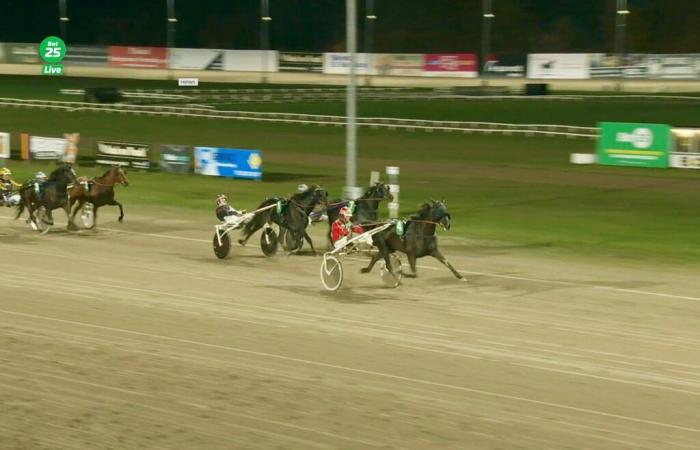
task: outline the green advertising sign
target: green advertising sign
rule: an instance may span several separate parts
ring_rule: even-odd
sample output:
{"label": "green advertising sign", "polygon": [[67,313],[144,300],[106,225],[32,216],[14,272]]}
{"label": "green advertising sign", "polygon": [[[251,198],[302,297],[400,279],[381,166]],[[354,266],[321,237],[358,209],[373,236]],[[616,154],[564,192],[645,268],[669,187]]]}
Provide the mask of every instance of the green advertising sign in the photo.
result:
{"label": "green advertising sign", "polygon": [[667,168],[669,164],[669,154],[671,150],[671,129],[670,125],[605,122],[601,122],[599,126],[600,132],[598,140],[598,163],[606,165],[611,165],[645,167]]}
{"label": "green advertising sign", "polygon": [[45,63],[42,67],[41,75],[63,75],[65,71],[63,66],[59,63],[66,57],[66,46],[64,42],[61,38],[54,36],[49,36],[42,41],[39,45],[39,55]]}

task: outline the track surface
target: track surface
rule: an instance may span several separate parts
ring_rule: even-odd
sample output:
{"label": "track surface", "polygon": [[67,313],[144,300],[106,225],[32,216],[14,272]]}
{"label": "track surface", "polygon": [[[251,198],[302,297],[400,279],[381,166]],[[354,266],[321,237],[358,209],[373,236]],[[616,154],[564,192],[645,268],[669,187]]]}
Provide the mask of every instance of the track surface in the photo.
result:
{"label": "track surface", "polygon": [[125,224],[116,224],[105,209],[98,232],[68,233],[59,228],[44,237],[31,233],[24,223],[8,221],[9,211],[2,210],[0,222],[0,449],[127,448],[195,449],[286,448],[594,449],[695,449],[700,441],[700,289],[694,274],[566,260],[515,248],[479,246],[446,250],[454,264],[468,275],[469,283],[460,283],[434,261],[422,261],[417,280],[407,280],[399,289],[384,289],[377,274],[359,275],[360,261],[347,261],[346,287],[337,294],[323,293],[318,276],[320,258],[307,256],[263,258],[254,238],[247,248],[233,247],[231,259],[218,261],[211,251],[212,226],[203,222],[128,214]]}

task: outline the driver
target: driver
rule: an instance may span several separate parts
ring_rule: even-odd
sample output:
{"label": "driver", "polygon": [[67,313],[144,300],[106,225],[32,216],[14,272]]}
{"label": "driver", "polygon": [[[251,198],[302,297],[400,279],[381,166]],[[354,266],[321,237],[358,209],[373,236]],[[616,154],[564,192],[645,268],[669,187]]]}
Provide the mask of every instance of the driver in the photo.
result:
{"label": "driver", "polygon": [[358,225],[354,225],[349,221],[352,216],[352,211],[347,207],[342,207],[339,212],[339,217],[333,223],[331,227],[331,239],[335,248],[339,248],[347,244],[348,239],[352,237],[352,233],[359,234],[363,233],[363,229]]}
{"label": "driver", "polygon": [[246,211],[238,211],[236,210],[228,204],[227,197],[223,194],[218,194],[216,201],[217,208],[216,209],[216,217],[221,221],[231,221],[231,219],[227,219],[227,217],[232,217],[238,218],[242,216]]}
{"label": "driver", "polygon": [[6,207],[16,206],[20,201],[20,194],[12,191],[22,186],[11,178],[12,173],[9,168],[2,168],[0,171],[0,194]]}
{"label": "driver", "polygon": [[41,198],[48,179],[44,172],[38,170],[34,177],[34,187],[37,194],[39,198]]}

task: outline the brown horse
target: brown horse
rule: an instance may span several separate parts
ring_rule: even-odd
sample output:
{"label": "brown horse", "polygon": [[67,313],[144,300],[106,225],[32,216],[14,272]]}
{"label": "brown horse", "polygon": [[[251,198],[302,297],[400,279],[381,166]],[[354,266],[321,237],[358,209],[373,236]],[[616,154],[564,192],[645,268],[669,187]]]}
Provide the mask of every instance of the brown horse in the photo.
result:
{"label": "brown horse", "polygon": [[119,222],[123,221],[124,214],[122,204],[115,200],[114,185],[119,184],[124,186],[128,186],[128,179],[124,170],[119,166],[115,166],[111,168],[100,177],[85,180],[81,180],[69,189],[70,205],[73,210],[71,221],[72,222],[79,211],[84,207],[85,203],[92,203],[93,207],[93,224],[90,228],[94,227],[96,224],[98,208],[105,205],[118,206],[120,211]]}

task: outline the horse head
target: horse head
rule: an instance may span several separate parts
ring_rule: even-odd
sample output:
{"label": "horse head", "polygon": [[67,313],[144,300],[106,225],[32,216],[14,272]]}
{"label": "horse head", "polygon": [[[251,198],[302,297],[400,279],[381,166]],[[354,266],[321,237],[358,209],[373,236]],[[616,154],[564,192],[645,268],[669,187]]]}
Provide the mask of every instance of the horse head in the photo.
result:
{"label": "horse head", "polygon": [[449,230],[451,225],[451,216],[447,208],[446,204],[444,200],[436,201],[432,200],[430,206],[429,220],[433,221],[440,224],[445,230]]}
{"label": "horse head", "polygon": [[293,195],[292,199],[302,205],[307,206],[313,206],[327,203],[328,192],[324,189],[317,185],[311,185],[308,189],[302,192]]}
{"label": "horse head", "polygon": [[67,163],[63,164],[53,171],[51,173],[48,178],[48,181],[51,181],[68,185],[69,184],[78,184],[77,176],[74,169],[71,164]]}
{"label": "horse head", "polygon": [[391,192],[390,185],[386,184],[382,182],[377,182],[368,189],[363,198],[382,200],[386,199],[390,202],[394,200],[394,196]]}
{"label": "horse head", "polygon": [[122,169],[122,167],[120,166],[116,166],[111,170],[114,172],[115,182],[121,184],[126,187],[128,187],[129,183],[126,173],[126,170]]}

